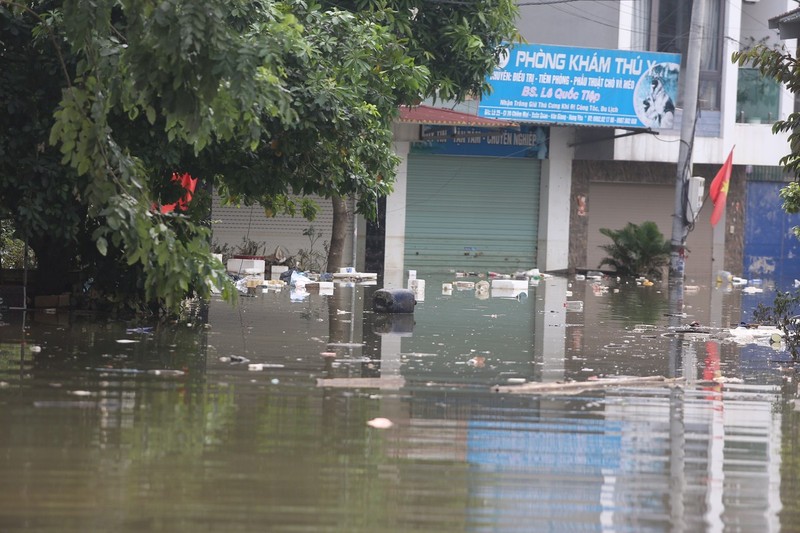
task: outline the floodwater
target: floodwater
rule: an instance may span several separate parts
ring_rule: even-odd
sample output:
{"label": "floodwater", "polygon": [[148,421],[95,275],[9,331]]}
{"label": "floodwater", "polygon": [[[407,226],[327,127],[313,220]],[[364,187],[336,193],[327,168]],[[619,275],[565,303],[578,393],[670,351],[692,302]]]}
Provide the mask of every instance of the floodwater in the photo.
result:
{"label": "floodwater", "polygon": [[[2,311],[0,331],[0,531],[72,532],[323,531],[339,532],[578,531],[800,531],[800,449],[796,373],[786,352],[761,335],[733,336],[727,326],[747,320],[757,301],[767,302],[774,293],[748,294],[740,287],[688,286],[678,315],[664,288],[550,277],[518,294],[457,286],[442,295],[442,282],[478,282],[450,275],[427,278],[425,291],[411,315],[380,315],[371,311],[375,286],[337,285],[332,295],[269,291],[241,297],[236,307],[214,300],[203,313],[171,325],[109,322],[74,313]],[[550,384],[547,390],[531,390],[531,383]]]}

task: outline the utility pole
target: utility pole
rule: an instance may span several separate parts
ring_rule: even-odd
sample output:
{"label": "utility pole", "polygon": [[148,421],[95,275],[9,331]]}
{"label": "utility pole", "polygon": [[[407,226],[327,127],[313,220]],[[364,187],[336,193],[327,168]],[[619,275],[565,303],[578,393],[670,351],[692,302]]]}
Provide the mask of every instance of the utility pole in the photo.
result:
{"label": "utility pole", "polygon": [[672,231],[669,281],[682,283],[685,275],[685,245],[688,232],[687,215],[687,190],[692,167],[692,149],[694,141],[699,85],[700,59],[703,36],[702,24],[705,17],[706,0],[693,0],[685,67],[682,73],[683,87],[683,108],[675,191],[675,201]]}

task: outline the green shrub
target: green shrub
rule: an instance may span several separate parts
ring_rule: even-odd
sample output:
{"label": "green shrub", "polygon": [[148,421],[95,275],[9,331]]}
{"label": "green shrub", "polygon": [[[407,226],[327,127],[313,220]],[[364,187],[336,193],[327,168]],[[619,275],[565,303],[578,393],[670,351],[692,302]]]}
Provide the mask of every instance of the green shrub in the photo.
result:
{"label": "green shrub", "polygon": [[631,277],[644,276],[650,279],[661,279],[664,267],[669,264],[670,256],[670,242],[666,241],[655,223],[649,220],[639,225],[629,223],[623,228],[615,231],[604,227],[599,230],[602,234],[614,241],[610,244],[599,246],[609,255],[600,262],[599,269],[606,265],[613,267],[618,275],[624,277]]}

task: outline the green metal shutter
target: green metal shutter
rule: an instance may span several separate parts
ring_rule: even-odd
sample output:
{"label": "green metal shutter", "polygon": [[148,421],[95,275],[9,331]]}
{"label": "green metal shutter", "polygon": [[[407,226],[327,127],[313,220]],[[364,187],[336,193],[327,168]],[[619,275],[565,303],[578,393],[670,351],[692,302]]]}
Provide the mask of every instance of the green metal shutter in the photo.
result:
{"label": "green metal shutter", "polygon": [[408,159],[405,250],[404,263],[406,269],[415,269],[422,272],[447,272],[453,269],[473,272],[526,270],[536,266],[536,255],[539,205],[540,161],[531,159],[510,159],[417,155],[412,154]]}

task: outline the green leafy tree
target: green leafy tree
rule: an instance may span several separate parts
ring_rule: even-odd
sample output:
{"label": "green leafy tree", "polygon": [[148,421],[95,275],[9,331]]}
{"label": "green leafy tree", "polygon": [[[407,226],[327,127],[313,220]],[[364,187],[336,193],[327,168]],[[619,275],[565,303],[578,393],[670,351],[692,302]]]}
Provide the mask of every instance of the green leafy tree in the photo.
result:
{"label": "green leafy tree", "polygon": [[[240,0],[164,0],[26,1],[0,0],[0,216],[13,218],[19,234],[32,245],[42,270],[58,273],[71,266],[96,275],[97,288],[113,302],[140,307],[157,301],[163,309],[175,310],[187,295],[208,296],[214,286],[233,294],[222,266],[209,255],[210,231],[201,200],[214,184],[227,201],[263,205],[267,213],[290,212],[313,218],[314,205],[292,197],[316,193],[328,198],[354,196],[362,213],[374,215],[378,197],[390,192],[396,163],[391,148],[391,124],[398,106],[432,95],[457,99],[485,88],[483,77],[501,52],[504,41],[513,38],[514,2],[503,0],[448,5],[403,1],[326,5],[290,0],[275,2]],[[152,206],[172,202],[182,193],[169,183],[176,170],[201,178],[198,197],[187,212],[162,213]]]}
{"label": "green leafy tree", "polygon": [[[460,102],[468,97],[482,94],[490,89],[485,77],[495,66],[503,49],[502,42],[520,39],[514,25],[517,14],[515,2],[506,0],[484,0],[473,2],[363,0],[323,1],[325,8],[346,9],[367,18],[388,29],[402,43],[406,54],[417,65],[425,66],[429,73],[428,84],[417,94],[402,95],[396,103],[407,105],[416,103],[422,98],[428,97],[456,102]],[[348,211],[345,198],[335,195],[331,197],[333,207],[333,228],[327,263],[328,270],[335,271],[346,263],[342,250],[346,239]],[[374,211],[376,203],[370,207],[370,212]],[[377,201],[371,196],[370,201]]]}
{"label": "green leafy tree", "polygon": [[609,255],[601,261],[599,268],[607,265],[613,267],[618,275],[628,277],[644,276],[651,279],[661,279],[664,267],[669,264],[670,252],[670,243],[666,241],[655,223],[651,221],[646,221],[639,225],[630,222],[623,228],[619,230],[613,230],[601,227],[600,232],[611,239],[613,243],[599,246]]}

